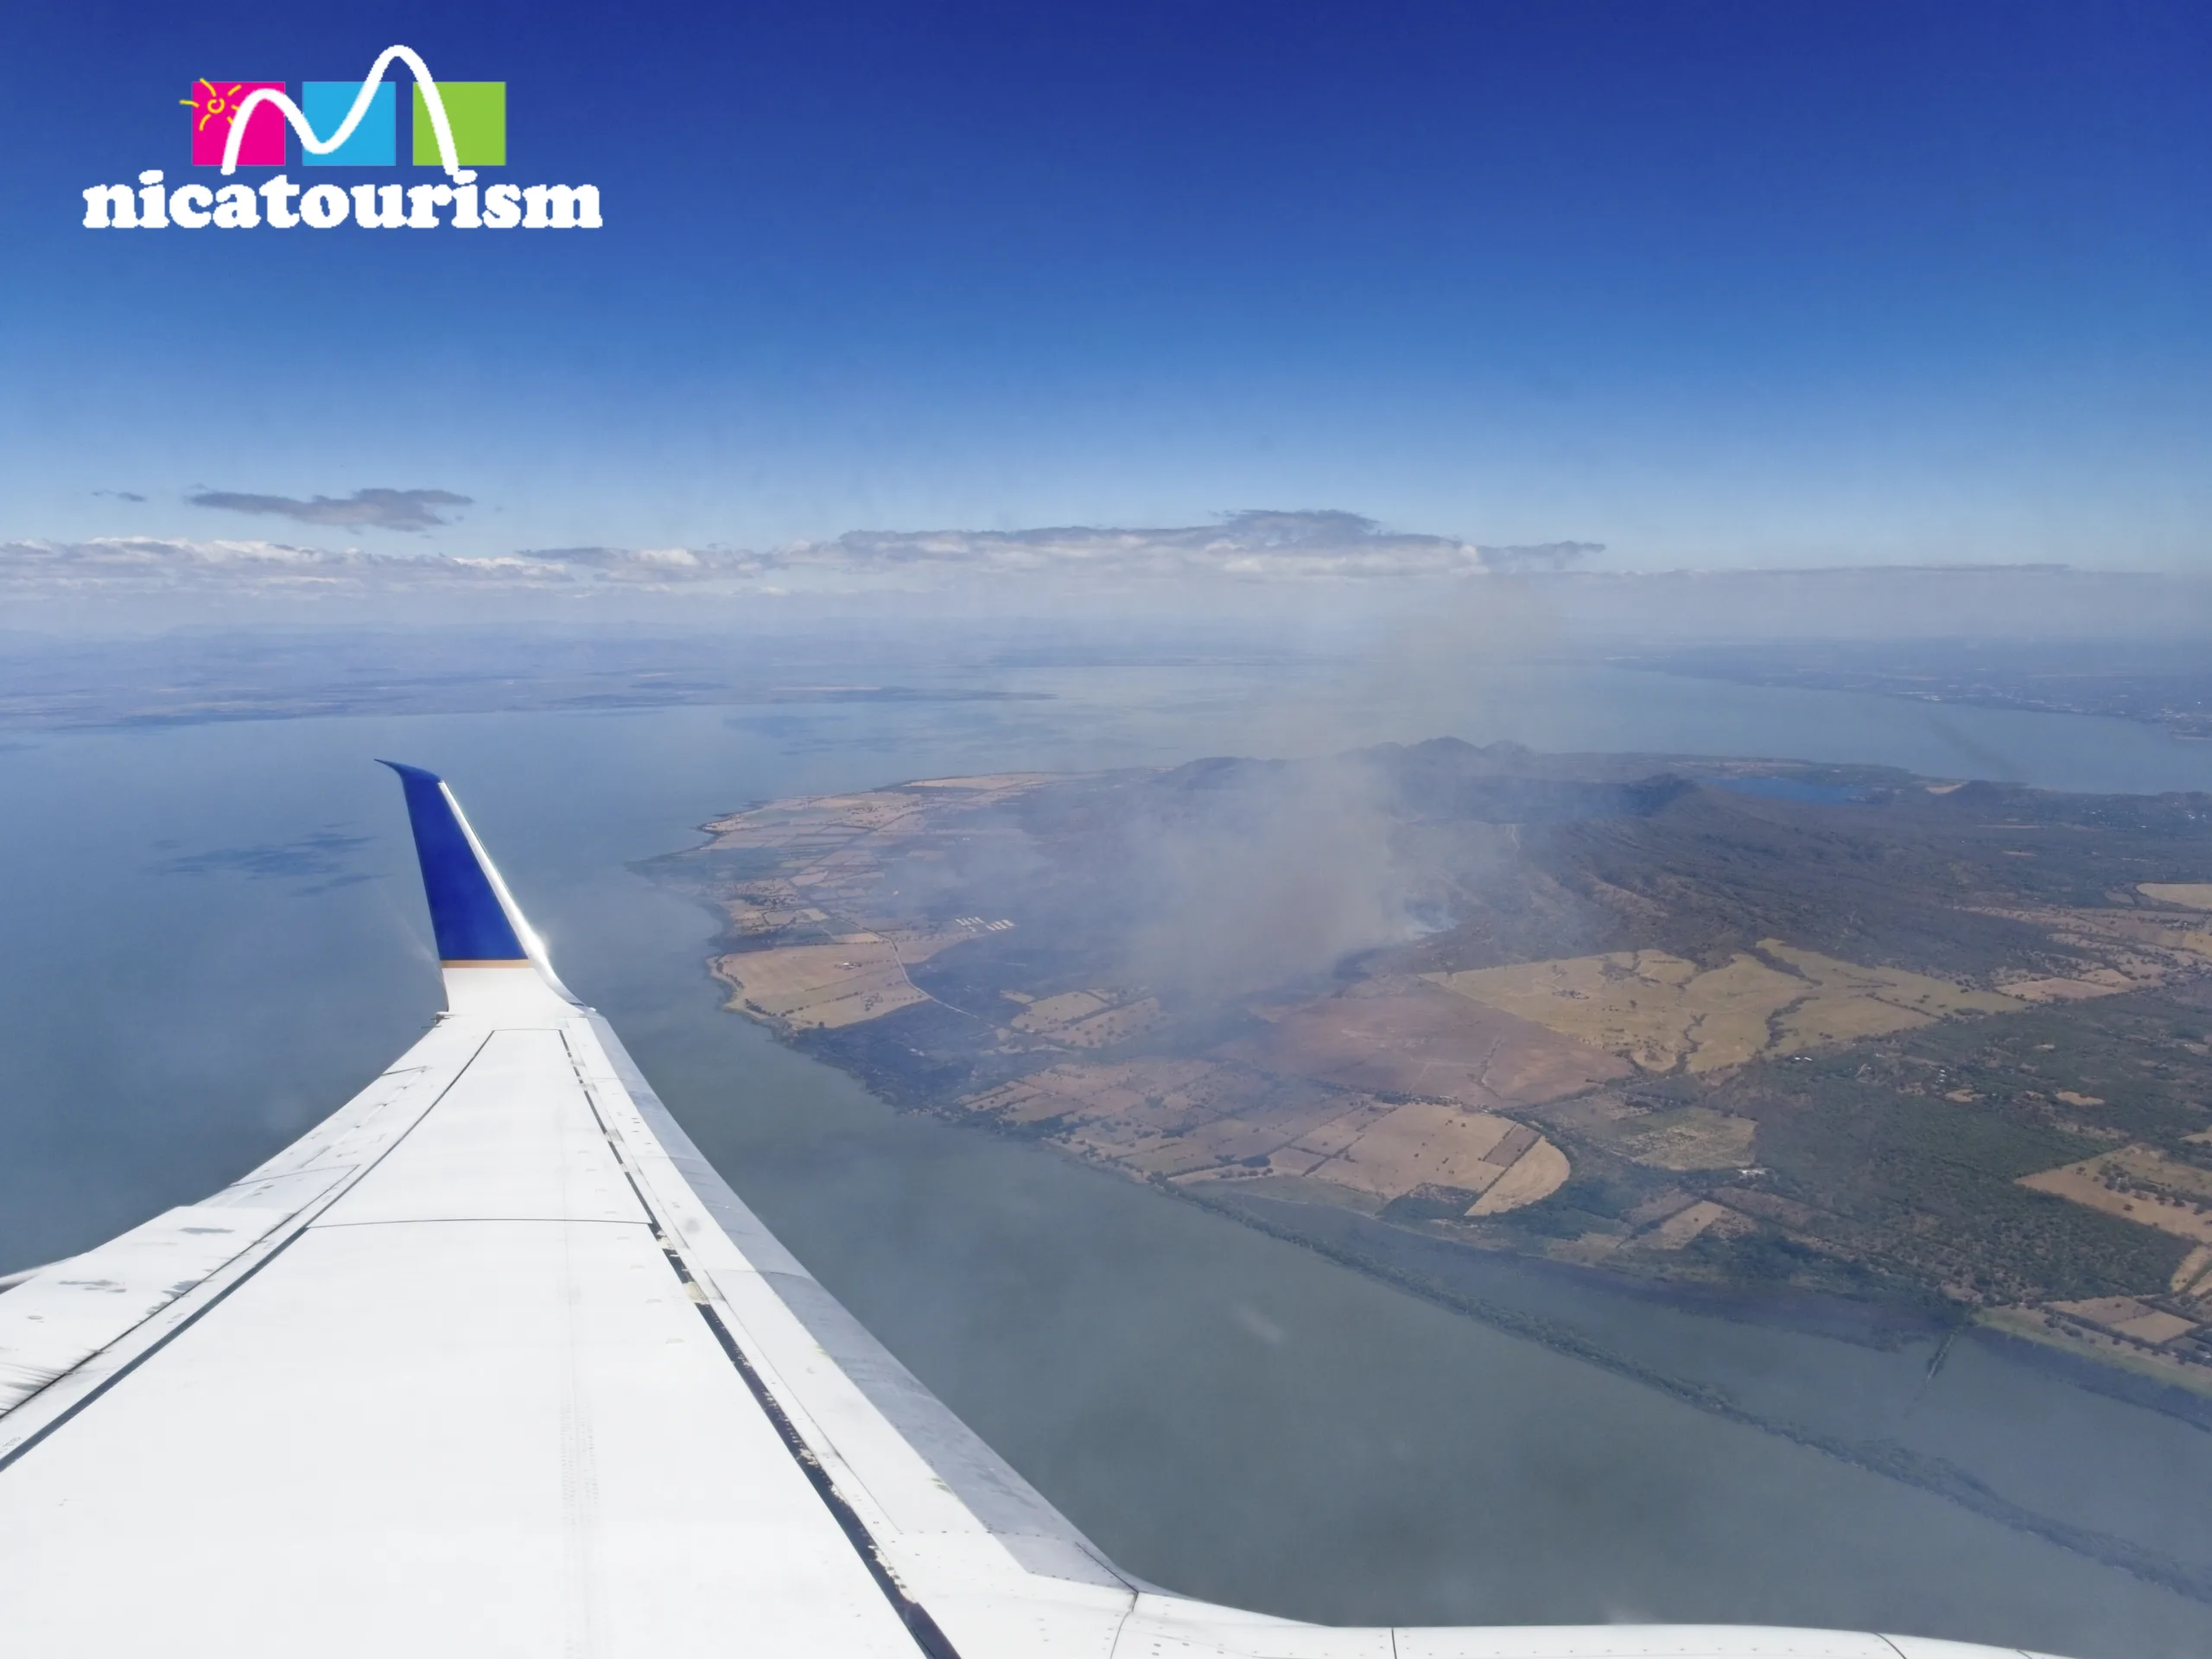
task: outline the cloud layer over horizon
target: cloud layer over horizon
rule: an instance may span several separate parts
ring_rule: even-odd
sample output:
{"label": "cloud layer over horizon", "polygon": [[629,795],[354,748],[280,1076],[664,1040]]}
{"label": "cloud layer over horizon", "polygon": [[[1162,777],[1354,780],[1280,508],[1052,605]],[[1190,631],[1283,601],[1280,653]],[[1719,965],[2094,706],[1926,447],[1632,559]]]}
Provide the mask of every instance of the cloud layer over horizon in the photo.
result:
{"label": "cloud layer over horizon", "polygon": [[[1059,578],[1080,582],[1369,582],[1465,578],[1499,571],[1567,569],[1604,550],[1599,543],[1566,542],[1488,548],[1443,536],[1390,531],[1363,516],[1339,511],[1248,511],[1209,525],[1151,528],[1062,526],[1014,531],[862,531],[770,550],[585,547],[527,550],[487,557],[322,550],[258,539],[171,537],[109,537],[64,543],[25,539],[0,543],[0,589],[22,594],[212,588],[303,595],[372,591],[696,588],[717,582],[744,590],[785,581],[813,588],[943,586],[966,580]],[[448,492],[362,490],[346,500],[202,494],[194,502],[317,523],[416,531],[442,523],[431,509],[468,501]]]}
{"label": "cloud layer over horizon", "polygon": [[1349,512],[1248,510],[1210,525],[1147,528],[1059,526],[1014,531],[851,531],[830,542],[798,543],[772,555],[787,568],[831,567],[875,573],[962,570],[1000,575],[1075,574],[1122,576],[1199,576],[1256,580],[1465,575],[1487,569],[1484,549],[1444,536],[1390,532],[1371,519]]}

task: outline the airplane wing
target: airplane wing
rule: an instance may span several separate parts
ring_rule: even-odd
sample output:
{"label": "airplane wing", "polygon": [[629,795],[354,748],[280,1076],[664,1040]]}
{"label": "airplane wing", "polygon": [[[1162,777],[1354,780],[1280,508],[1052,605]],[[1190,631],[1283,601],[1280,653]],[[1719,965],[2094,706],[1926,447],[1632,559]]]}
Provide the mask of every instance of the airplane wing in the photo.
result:
{"label": "airplane wing", "polygon": [[400,766],[449,1004],[440,1023],[354,1100],[250,1175],[0,1294],[0,1645],[25,1656],[677,1656],[725,1651],[753,1659],[1961,1659],[1998,1650],[1908,1637],[1737,1627],[1326,1628],[1210,1605],[1154,1589],[1121,1572],[866,1332],[775,1239],[694,1148],[601,1017],[570,996],[444,783]]}

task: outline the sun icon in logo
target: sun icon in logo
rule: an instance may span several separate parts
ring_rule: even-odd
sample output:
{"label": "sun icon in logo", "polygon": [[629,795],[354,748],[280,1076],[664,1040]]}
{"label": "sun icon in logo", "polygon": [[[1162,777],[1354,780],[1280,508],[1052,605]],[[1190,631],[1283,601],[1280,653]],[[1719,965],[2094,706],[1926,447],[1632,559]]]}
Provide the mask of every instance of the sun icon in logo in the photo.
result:
{"label": "sun icon in logo", "polygon": [[205,131],[211,122],[219,119],[226,129],[244,96],[244,83],[228,83],[222,86],[203,79],[196,83],[193,97],[180,102],[195,111],[194,132]]}
{"label": "sun icon in logo", "polygon": [[[283,92],[283,82],[219,81],[203,79],[194,84],[192,97],[179,102],[193,110],[193,160],[195,165],[221,165],[230,130],[239,110],[251,92],[265,88]],[[238,159],[241,164],[251,166],[283,166],[285,159],[285,122],[281,111],[265,102],[253,113]]]}

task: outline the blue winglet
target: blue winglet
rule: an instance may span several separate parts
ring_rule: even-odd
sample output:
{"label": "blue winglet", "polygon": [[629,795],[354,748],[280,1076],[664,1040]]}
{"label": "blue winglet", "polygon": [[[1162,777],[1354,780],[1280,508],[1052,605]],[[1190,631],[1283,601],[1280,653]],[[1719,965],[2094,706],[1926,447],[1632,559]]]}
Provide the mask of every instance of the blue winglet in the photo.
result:
{"label": "blue winglet", "polygon": [[441,779],[426,770],[384,760],[401,778],[440,956],[446,964],[527,962],[529,957]]}

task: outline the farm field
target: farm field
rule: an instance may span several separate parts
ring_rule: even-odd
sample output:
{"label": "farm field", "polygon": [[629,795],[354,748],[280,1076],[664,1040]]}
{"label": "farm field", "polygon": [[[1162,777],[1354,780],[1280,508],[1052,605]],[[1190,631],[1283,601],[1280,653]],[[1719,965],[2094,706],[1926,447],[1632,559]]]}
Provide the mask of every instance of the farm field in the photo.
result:
{"label": "farm field", "polygon": [[1661,950],[1622,952],[1427,976],[1456,995],[1531,1020],[1560,1033],[1613,1052],[1648,1071],[1712,1071],[1760,1057],[1886,1034],[1955,1014],[2002,1013],[2020,1006],[2017,999],[1900,969],[1862,967],[1764,938],[1753,953],[1739,952],[1712,969]]}
{"label": "farm field", "polygon": [[1215,760],[1167,771],[949,779],[755,806],[714,822],[706,844],[658,872],[727,919],[712,967],[738,1011],[906,1104],[1021,1136],[1206,1203],[1265,1193],[1279,1215],[1350,1209],[1459,1245],[1703,1287],[1803,1289],[1936,1307],[2212,1387],[2212,870],[2197,798],[2079,798],[1863,769],[1637,756],[1554,756],[1440,741],[1292,764]]}

